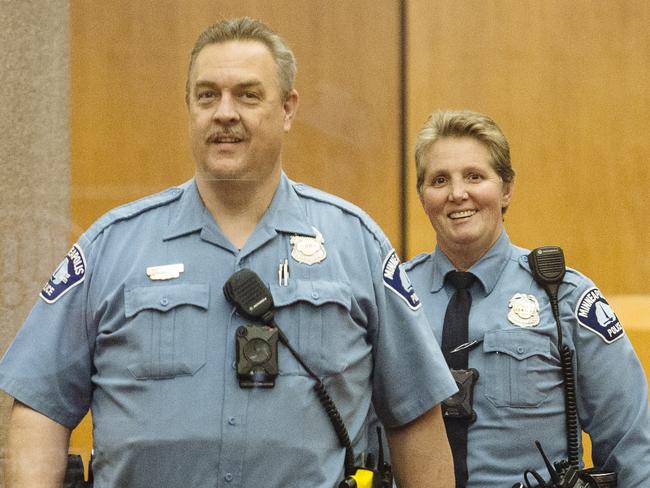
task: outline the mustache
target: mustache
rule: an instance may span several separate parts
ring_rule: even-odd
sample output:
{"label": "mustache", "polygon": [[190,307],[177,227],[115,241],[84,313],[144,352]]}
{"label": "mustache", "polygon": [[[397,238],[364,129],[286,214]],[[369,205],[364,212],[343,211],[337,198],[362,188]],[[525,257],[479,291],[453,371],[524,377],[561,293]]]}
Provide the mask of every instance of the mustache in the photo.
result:
{"label": "mustache", "polygon": [[233,138],[243,140],[246,135],[244,130],[239,128],[230,128],[226,129],[222,129],[209,133],[205,140],[209,143],[214,143],[224,138]]}

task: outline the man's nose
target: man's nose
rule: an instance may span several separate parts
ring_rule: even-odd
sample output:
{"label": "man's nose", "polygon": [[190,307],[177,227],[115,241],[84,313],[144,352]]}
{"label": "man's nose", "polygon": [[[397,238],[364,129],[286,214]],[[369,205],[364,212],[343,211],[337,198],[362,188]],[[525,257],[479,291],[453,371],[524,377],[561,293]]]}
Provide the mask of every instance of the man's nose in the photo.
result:
{"label": "man's nose", "polygon": [[237,122],[239,119],[239,115],[237,110],[235,101],[231,94],[223,94],[216,104],[213,119],[218,122],[226,124]]}

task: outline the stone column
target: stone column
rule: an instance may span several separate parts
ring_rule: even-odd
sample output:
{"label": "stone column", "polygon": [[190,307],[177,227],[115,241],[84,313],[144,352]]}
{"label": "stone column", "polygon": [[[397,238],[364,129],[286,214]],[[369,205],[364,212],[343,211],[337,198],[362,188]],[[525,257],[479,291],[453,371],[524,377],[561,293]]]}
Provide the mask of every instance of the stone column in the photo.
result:
{"label": "stone column", "polygon": [[[35,301],[42,286],[67,250],[70,236],[70,162],[68,109],[69,21],[68,0],[0,0],[0,293],[0,354],[5,351]],[[8,416],[12,398],[0,392],[0,465],[3,460]],[[4,485],[0,466],[0,488]]]}

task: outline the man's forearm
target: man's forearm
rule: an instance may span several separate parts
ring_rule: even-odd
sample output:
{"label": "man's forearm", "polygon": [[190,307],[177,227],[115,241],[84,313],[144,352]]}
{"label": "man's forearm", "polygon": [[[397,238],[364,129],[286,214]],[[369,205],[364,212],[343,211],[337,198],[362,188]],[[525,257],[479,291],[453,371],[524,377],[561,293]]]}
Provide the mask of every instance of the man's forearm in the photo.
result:
{"label": "man's forearm", "polygon": [[66,469],[70,430],[15,400],[12,410],[8,433],[5,467],[5,488],[61,488]]}
{"label": "man's forearm", "polygon": [[440,407],[437,406],[424,415],[403,427],[388,432],[389,444],[396,483],[399,488],[447,488],[455,486],[453,462],[444,427]]}

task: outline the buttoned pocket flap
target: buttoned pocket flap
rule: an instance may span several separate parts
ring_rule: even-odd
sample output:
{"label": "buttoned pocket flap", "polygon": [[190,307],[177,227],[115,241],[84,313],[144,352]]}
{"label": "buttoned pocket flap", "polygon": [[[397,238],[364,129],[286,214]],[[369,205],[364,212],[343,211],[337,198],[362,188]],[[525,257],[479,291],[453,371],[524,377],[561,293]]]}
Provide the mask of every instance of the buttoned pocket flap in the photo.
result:
{"label": "buttoned pocket flap", "polygon": [[352,303],[352,295],[350,286],[346,283],[319,280],[315,281],[295,280],[288,286],[280,286],[276,284],[272,284],[270,288],[273,297],[274,303],[277,307],[281,307],[293,304],[299,302],[307,302],[316,306],[320,306],[326,303],[335,303],[340,305],[349,311]]}
{"label": "buttoned pocket flap", "polygon": [[485,352],[492,352],[503,353],[520,360],[526,359],[537,355],[551,358],[551,354],[550,341],[548,337],[531,331],[511,329],[512,330],[502,330],[490,331],[485,334],[483,348]]}
{"label": "buttoned pocket flap", "polygon": [[136,286],[131,288],[125,289],[124,295],[125,301],[125,313],[127,318],[132,317],[143,310],[150,309],[157,310],[163,312],[171,310],[180,305],[192,305],[207,310],[209,302],[209,284],[184,284],[173,284],[153,286]]}

